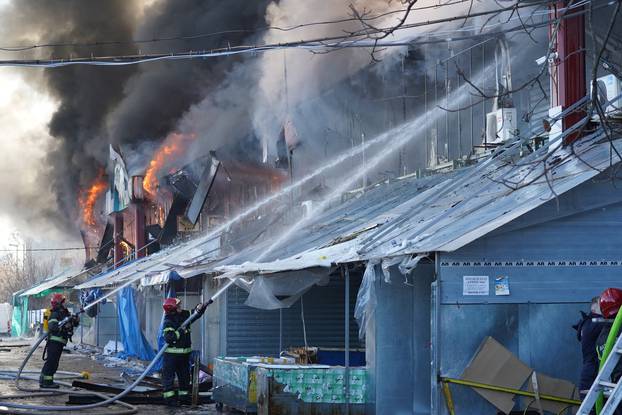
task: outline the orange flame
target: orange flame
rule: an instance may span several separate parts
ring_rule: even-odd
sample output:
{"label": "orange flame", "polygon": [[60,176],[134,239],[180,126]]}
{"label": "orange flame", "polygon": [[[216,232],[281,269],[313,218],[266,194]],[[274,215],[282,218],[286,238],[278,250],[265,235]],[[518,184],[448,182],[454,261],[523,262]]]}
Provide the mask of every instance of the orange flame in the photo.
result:
{"label": "orange flame", "polygon": [[159,183],[158,176],[162,170],[177,158],[181,156],[185,151],[187,147],[188,141],[196,138],[196,134],[190,134],[172,133],[167,136],[164,142],[156,152],[150,162],[145,174],[143,181],[143,187],[149,194],[154,195],[157,193]]}
{"label": "orange flame", "polygon": [[94,206],[101,195],[106,191],[108,184],[105,178],[105,172],[103,168],[100,168],[97,176],[94,180],[89,188],[80,192],[79,200],[78,200],[82,215],[82,219],[83,223],[90,226],[94,226],[96,223],[94,212]]}

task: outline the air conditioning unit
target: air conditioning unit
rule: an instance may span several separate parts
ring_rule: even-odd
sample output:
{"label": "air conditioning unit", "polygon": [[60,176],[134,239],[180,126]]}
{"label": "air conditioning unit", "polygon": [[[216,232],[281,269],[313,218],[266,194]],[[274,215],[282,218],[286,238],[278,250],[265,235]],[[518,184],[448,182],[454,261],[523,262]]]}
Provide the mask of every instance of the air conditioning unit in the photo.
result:
{"label": "air conditioning unit", "polygon": [[517,110],[514,108],[502,108],[494,112],[488,113],[486,119],[487,123],[486,130],[486,136],[488,144],[500,144],[518,136],[517,123]]}
{"label": "air conditioning unit", "polygon": [[[622,83],[618,78],[611,74],[604,76],[597,79],[597,83],[598,99],[607,117],[618,117],[622,116],[622,97],[620,96],[622,93]],[[593,118],[598,118],[597,113]]]}

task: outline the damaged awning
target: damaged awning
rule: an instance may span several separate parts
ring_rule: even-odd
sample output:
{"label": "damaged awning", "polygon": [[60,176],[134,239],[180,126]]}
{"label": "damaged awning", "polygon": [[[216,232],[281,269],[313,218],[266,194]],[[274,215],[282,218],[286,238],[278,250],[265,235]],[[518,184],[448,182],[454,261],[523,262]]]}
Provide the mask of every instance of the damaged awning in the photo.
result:
{"label": "damaged awning", "polygon": [[43,293],[44,291],[59,287],[68,287],[67,283],[71,280],[80,276],[84,274],[84,273],[74,269],[68,269],[54,276],[48,278],[39,284],[34,286],[27,290],[23,292],[19,295],[20,297],[37,295]]}

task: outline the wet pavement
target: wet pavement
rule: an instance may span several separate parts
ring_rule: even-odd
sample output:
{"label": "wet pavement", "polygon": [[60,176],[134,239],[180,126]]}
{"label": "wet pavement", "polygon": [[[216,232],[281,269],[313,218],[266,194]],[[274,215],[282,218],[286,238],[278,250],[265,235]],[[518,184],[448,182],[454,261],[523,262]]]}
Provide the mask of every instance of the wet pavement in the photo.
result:
{"label": "wet pavement", "polygon": [[[60,361],[59,371],[81,372],[86,371],[90,373],[90,380],[94,382],[109,383],[120,380],[120,375],[124,370],[120,368],[113,368],[105,367],[101,361],[95,360],[95,354],[99,354],[99,352],[88,354],[82,351],[74,351],[70,353],[64,352]],[[0,370],[17,370],[30,349],[23,340],[18,343],[3,339],[0,343]],[[171,408],[160,405],[137,405],[139,414],[163,415],[168,414],[172,415],[183,414],[224,414],[228,412],[217,412],[213,403],[194,409],[189,407]],[[41,405],[64,405],[66,401],[66,396],[55,396],[53,397],[35,397],[24,399],[12,400],[12,402]],[[25,394],[16,388],[14,380],[6,380],[0,379],[0,396]],[[43,364],[42,355],[44,347],[39,347],[30,360],[25,370],[39,371]],[[99,414],[110,413],[123,408],[115,405],[104,408],[87,410],[89,414]],[[38,388],[38,381],[24,381],[21,385],[30,388]],[[70,411],[62,413],[69,415],[84,414],[84,411]],[[38,377],[38,374],[28,374],[33,375]]]}

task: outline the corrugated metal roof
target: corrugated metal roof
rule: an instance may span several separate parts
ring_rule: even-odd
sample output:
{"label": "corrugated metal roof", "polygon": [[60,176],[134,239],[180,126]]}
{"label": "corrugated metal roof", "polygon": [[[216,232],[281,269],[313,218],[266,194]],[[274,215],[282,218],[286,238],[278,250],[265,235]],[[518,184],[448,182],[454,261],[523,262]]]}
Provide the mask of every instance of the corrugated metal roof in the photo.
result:
{"label": "corrugated metal roof", "polygon": [[[452,251],[459,248],[588,180],[619,161],[602,131],[583,138],[572,147],[563,147],[553,144],[521,158],[522,143],[510,144],[496,151],[494,155],[476,165],[445,174],[418,179],[410,177],[379,185],[310,219],[301,229],[270,252],[266,252],[276,238],[269,238],[225,259],[216,260],[205,247],[212,236],[208,236],[176,246],[136,262],[79,287],[104,286],[167,273],[174,267],[184,278],[204,272],[219,271],[242,273],[270,273],[370,259],[442,251]],[[618,139],[615,147],[622,149],[622,145]],[[261,255],[261,263],[252,262]]]}
{"label": "corrugated metal roof", "polygon": [[54,288],[60,286],[62,286],[70,280],[80,275],[75,269],[67,269],[59,274],[49,277],[39,284],[34,286],[27,290],[21,293],[20,296],[29,296],[38,294],[46,290]]}
{"label": "corrugated metal roof", "polygon": [[[547,202],[594,177],[619,161],[608,142],[601,142],[602,135],[596,134],[578,141],[574,146],[564,147],[551,152],[546,148],[516,160],[512,149],[491,159],[445,186],[440,186],[424,198],[415,198],[410,201],[411,208],[379,232],[361,241],[360,254],[366,257],[381,257],[439,251],[453,251]],[[622,148],[622,143],[619,139],[615,144],[618,151]]]}
{"label": "corrugated metal roof", "polygon": [[[609,142],[602,142],[603,136],[601,132],[584,138],[571,147],[543,148],[525,157],[520,157],[521,146],[517,144],[508,146],[478,165],[458,171],[441,182],[414,192],[390,186],[384,187],[378,193],[362,196],[360,203],[371,206],[378,200],[391,199],[395,192],[406,191],[410,197],[389,210],[387,204],[381,204],[381,214],[358,219],[358,230],[375,223],[380,225],[351,239],[334,246],[327,246],[323,227],[330,229],[333,225],[320,225],[322,220],[332,213],[325,214],[311,225],[300,230],[299,235],[314,234],[302,237],[302,245],[294,240],[286,241],[287,245],[268,255],[262,263],[248,262],[267,245],[256,247],[224,261],[218,271],[253,273],[269,273],[351,261],[408,255],[439,251],[453,251],[465,245],[588,180],[619,161]],[[331,215],[338,219],[340,211],[347,218],[348,205],[337,208]],[[622,144],[617,139],[615,148],[622,149]],[[371,208],[365,212],[371,214],[375,210]]]}

